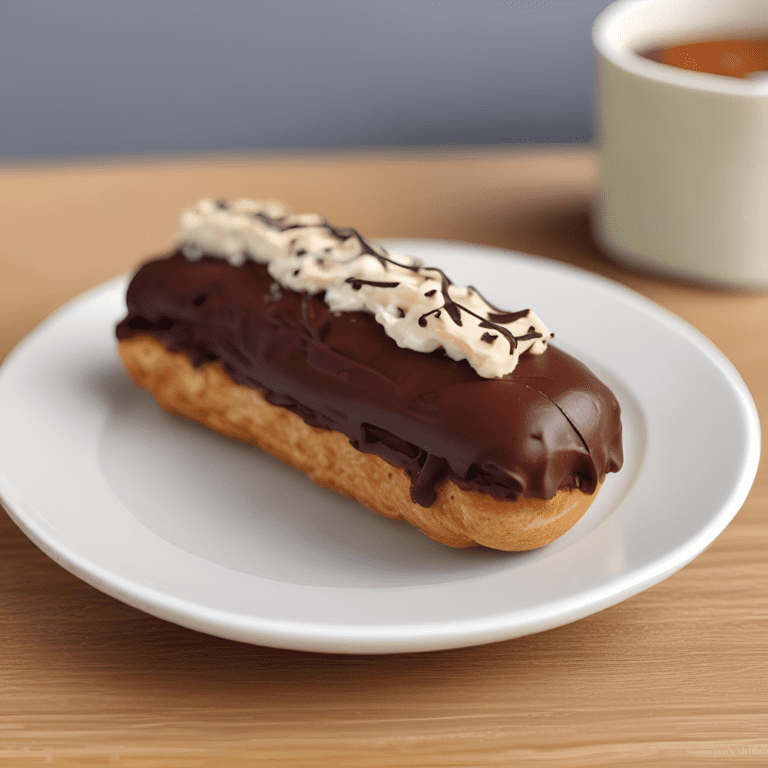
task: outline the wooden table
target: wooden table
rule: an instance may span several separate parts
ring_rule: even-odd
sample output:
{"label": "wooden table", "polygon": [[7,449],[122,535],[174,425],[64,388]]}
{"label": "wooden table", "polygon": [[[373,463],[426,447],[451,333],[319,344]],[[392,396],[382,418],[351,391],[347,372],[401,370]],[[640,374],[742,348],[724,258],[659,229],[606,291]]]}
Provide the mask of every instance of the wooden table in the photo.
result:
{"label": "wooden table", "polygon": [[[3,512],[0,521],[0,757],[10,765],[245,766],[731,766],[768,764],[768,468],[763,462],[750,496],[735,520],[702,555],[672,578],[612,608],[567,626],[509,642],[451,651],[387,656],[320,655],[250,646],[203,635],[146,615],[97,591],[63,570],[31,544]],[[495,148],[447,152],[377,151],[330,155],[274,155],[0,169],[0,214],[3,242],[0,258],[0,358],[44,317],[69,298],[163,250],[171,240],[179,210],[202,196],[268,196],[286,199],[296,211],[323,211],[331,221],[355,226],[368,235],[451,239],[507,247],[573,263],[631,286],[696,325],[733,361],[753,394],[764,423],[768,423],[768,297],[675,284],[621,270],[602,257],[590,241],[587,208],[595,177],[595,159],[588,149],[557,148],[510,151]]]}

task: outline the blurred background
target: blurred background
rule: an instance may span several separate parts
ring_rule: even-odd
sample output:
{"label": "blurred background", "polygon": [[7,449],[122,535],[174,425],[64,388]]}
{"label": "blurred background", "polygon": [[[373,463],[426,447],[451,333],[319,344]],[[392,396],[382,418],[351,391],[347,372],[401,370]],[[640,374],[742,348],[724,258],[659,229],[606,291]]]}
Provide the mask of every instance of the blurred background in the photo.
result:
{"label": "blurred background", "polygon": [[483,0],[380,0],[374,3],[349,0],[289,0],[268,2],[177,0],[1,0],[0,5],[0,162],[239,150],[334,149],[371,146],[524,145],[538,143],[586,143],[592,139],[593,80],[592,23],[609,0],[490,2]]}

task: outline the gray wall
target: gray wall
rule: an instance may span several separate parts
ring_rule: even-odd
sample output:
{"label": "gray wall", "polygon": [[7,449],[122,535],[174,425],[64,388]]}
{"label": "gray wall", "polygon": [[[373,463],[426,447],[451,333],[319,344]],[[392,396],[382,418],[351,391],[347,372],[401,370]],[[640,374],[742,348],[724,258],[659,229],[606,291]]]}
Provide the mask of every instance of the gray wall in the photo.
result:
{"label": "gray wall", "polygon": [[0,155],[1,159],[224,150],[416,145],[581,142],[591,140],[593,85],[591,24],[608,0],[489,2],[485,0],[356,2],[349,0],[248,2],[237,0],[0,0]]}

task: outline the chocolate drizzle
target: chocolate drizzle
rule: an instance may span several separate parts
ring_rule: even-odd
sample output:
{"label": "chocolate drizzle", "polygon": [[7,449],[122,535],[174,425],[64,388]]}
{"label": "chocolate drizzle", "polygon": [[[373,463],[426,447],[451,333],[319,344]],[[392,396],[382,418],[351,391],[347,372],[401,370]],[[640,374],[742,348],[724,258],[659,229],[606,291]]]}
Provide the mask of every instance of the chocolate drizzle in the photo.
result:
{"label": "chocolate drizzle", "polygon": [[496,312],[488,313],[488,319],[493,322],[500,323],[510,323],[528,316],[530,309],[527,309],[516,312]]}
{"label": "chocolate drizzle", "polygon": [[[354,256],[349,260],[353,260],[365,255],[370,255],[377,259],[386,270],[388,264],[392,264],[402,268],[418,272],[421,267],[408,264],[404,264],[392,259],[383,247],[376,248],[354,228],[348,227],[338,227],[329,223],[324,217],[320,217],[319,221],[308,224],[293,220],[293,216],[272,217],[261,211],[257,211],[250,214],[255,218],[262,221],[272,228],[280,232],[307,227],[319,227],[325,229],[340,242],[345,242],[354,237],[360,244],[360,253]],[[299,250],[294,254],[299,256],[306,255],[306,251]],[[391,286],[387,285],[382,287],[395,287],[400,283],[395,283]],[[227,207],[218,205],[223,201],[217,201],[217,207]],[[368,283],[376,285],[378,283]]]}
{"label": "chocolate drizzle", "polygon": [[[527,316],[530,310],[508,313],[488,313],[487,319],[455,301],[449,294],[449,288],[452,283],[442,271],[436,268],[429,268],[430,271],[435,271],[440,275],[441,285],[441,292],[444,302],[442,306],[431,310],[421,315],[418,321],[419,326],[426,327],[427,323],[427,318],[433,315],[438,319],[443,309],[457,326],[463,326],[461,313],[464,312],[480,320],[479,327],[493,329],[508,341],[510,348],[510,355],[514,354],[519,341],[542,338],[542,334],[537,332],[531,327],[526,335],[516,336],[507,329],[496,323],[503,322],[508,323]],[[480,339],[490,343],[488,338],[491,334],[485,333]],[[424,295],[430,296],[435,291],[431,291]]]}
{"label": "chocolate drizzle", "polygon": [[387,288],[396,287],[401,283],[397,282],[375,281],[362,279],[353,277],[349,277],[345,282],[352,285],[353,290],[359,290],[364,285]]}
{"label": "chocolate drizzle", "polygon": [[[540,355],[524,355],[513,372],[499,379],[482,379],[466,361],[453,362],[440,350],[427,354],[397,347],[368,312],[333,313],[320,295],[300,293],[275,284],[264,265],[249,261],[237,267],[220,258],[205,256],[192,263],[179,251],[171,256],[146,263],[136,274],[128,290],[128,315],[116,328],[120,340],[148,333],[172,350],[184,353],[195,366],[219,360],[233,381],[262,390],[270,402],[293,411],[313,426],[340,431],[359,450],[377,455],[408,473],[412,481],[412,499],[423,506],[430,506],[446,477],[461,487],[511,501],[522,495],[549,499],[561,488],[578,488],[590,494],[606,473],[619,470],[622,461],[619,407],[611,392],[577,361],[555,347]],[[447,301],[445,313],[462,313]]]}

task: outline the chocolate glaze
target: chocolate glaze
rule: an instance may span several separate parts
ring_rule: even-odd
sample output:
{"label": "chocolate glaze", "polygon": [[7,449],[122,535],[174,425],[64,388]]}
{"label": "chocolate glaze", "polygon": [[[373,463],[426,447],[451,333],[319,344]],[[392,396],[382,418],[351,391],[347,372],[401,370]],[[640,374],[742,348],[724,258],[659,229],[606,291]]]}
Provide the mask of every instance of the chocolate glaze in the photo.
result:
{"label": "chocolate glaze", "polygon": [[560,488],[577,488],[591,494],[607,472],[618,471],[622,464],[620,409],[615,397],[586,367],[554,346],[541,355],[523,354],[513,372],[500,379],[482,379],[466,361],[454,362],[440,350],[427,354],[399,348],[368,312],[332,313],[320,295],[293,292],[274,282],[264,266],[250,260],[236,267],[225,260],[207,255],[193,262],[178,253],[144,264],[134,277],[127,292],[128,315],[117,327],[118,339],[150,334],[171,350],[184,353],[195,366],[219,360],[233,381],[262,390],[269,402],[292,410],[313,426],[343,432],[358,450],[375,454],[407,472],[412,481],[412,500],[429,507],[446,476],[465,489],[487,493],[495,498],[515,500],[522,495],[550,499]]}

